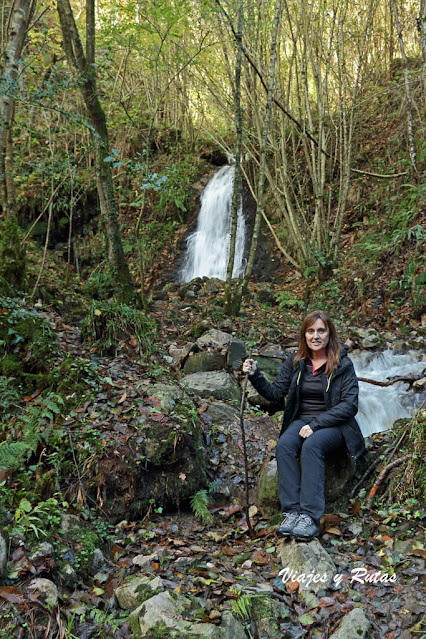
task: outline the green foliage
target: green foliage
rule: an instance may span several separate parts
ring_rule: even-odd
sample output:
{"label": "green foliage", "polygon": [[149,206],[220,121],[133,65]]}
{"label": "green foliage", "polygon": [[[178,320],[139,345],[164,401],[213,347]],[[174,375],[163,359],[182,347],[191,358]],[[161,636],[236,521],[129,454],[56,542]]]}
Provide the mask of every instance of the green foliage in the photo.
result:
{"label": "green foliage", "polygon": [[51,383],[51,376],[47,373],[51,363],[58,350],[50,325],[35,311],[28,309],[23,301],[17,299],[0,296],[0,374],[6,377],[15,377],[19,382],[24,382],[28,391],[35,387],[43,388]]}
{"label": "green foliage", "polygon": [[41,501],[34,505],[27,497],[20,500],[19,505],[15,512],[15,523],[11,531],[12,535],[26,536],[31,533],[38,539],[41,535],[46,536],[50,533],[55,532],[60,523],[63,512],[68,508],[68,503],[59,501],[54,496],[45,501]]}
{"label": "green foliage", "polygon": [[200,519],[205,525],[212,523],[213,519],[211,514],[208,509],[209,498],[208,493],[206,489],[201,489],[190,498],[191,507],[196,517]]}
{"label": "green foliage", "polygon": [[26,277],[26,260],[25,251],[16,218],[9,216],[6,221],[0,224],[0,276],[6,280],[6,282],[20,290],[24,289]]}
{"label": "green foliage", "polygon": [[29,459],[31,455],[37,452],[38,445],[42,443],[47,444],[52,431],[52,424],[56,416],[59,415],[64,404],[62,397],[50,392],[47,396],[41,399],[38,405],[29,406],[25,412],[22,412],[12,432],[8,427],[6,423],[3,423],[5,428],[8,432],[9,437],[0,444],[0,468],[20,468],[22,462]]}
{"label": "green foliage", "polygon": [[14,409],[18,403],[20,398],[19,394],[14,386],[14,378],[8,378],[0,375],[0,419],[8,416],[14,413]]}
{"label": "green foliage", "polygon": [[303,301],[296,299],[292,293],[288,291],[279,291],[276,295],[279,310],[286,310],[294,308],[303,309]]}
{"label": "green foliage", "polygon": [[156,324],[142,312],[138,310],[112,300],[108,300],[104,302],[93,302],[88,317],[83,321],[81,333],[82,340],[94,343],[103,351],[111,349],[117,349],[119,345],[127,345],[135,349],[139,352],[148,352],[151,347],[152,341],[156,333]]}

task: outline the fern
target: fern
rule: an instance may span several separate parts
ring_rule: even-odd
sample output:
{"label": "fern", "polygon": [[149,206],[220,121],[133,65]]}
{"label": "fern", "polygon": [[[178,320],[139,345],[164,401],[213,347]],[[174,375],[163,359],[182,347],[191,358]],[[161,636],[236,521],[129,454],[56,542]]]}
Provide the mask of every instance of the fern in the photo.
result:
{"label": "fern", "polygon": [[208,493],[206,489],[201,489],[190,498],[191,507],[194,512],[195,516],[200,519],[206,525],[210,524],[213,520],[212,516],[208,509],[209,498]]}
{"label": "fern", "polygon": [[28,456],[32,452],[31,448],[27,443],[23,442],[9,442],[5,441],[0,444],[0,468],[5,469],[16,467],[19,462],[24,456]]}

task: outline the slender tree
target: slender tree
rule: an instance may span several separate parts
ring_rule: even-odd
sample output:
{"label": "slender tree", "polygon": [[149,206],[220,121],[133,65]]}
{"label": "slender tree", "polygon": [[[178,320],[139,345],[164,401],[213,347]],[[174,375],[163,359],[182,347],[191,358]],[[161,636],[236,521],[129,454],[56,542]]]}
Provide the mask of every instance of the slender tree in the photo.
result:
{"label": "slender tree", "polygon": [[99,99],[96,84],[95,57],[95,7],[94,0],[86,0],[86,52],[84,52],[80,37],[69,0],[57,0],[57,5],[63,40],[63,45],[71,70],[78,79],[84,101],[93,130],[92,136],[95,153],[95,164],[97,187],[107,243],[107,252],[110,269],[115,282],[116,292],[116,297],[124,301],[135,299],[135,291],[134,286],[123,251],[113,187],[111,168],[110,163],[105,161],[109,154],[109,143],[107,123],[105,113]]}
{"label": "slender tree", "polygon": [[265,178],[266,158],[268,143],[269,128],[271,117],[273,103],[275,80],[275,74],[277,54],[277,46],[282,10],[282,5],[281,0],[277,0],[276,9],[273,26],[273,33],[271,45],[271,55],[268,92],[262,142],[260,162],[258,178],[257,201],[255,220],[248,261],[244,276],[237,288],[235,292],[232,304],[234,313],[238,314],[241,304],[242,298],[247,289],[249,280],[251,276],[260,233],[260,227],[263,214],[265,183]]}
{"label": "slender tree", "polygon": [[235,88],[234,92],[235,114],[235,123],[237,136],[237,140],[235,156],[235,166],[233,192],[231,207],[231,221],[229,258],[224,293],[224,312],[229,315],[232,311],[230,302],[231,298],[232,277],[234,265],[238,220],[238,212],[242,204],[242,183],[241,160],[243,140],[243,113],[241,101],[241,79],[242,69],[243,47],[242,43],[243,35],[244,13],[244,1],[240,0],[238,15],[238,27],[236,39],[237,43],[237,55],[235,71]]}
{"label": "slender tree", "polygon": [[417,173],[416,156],[416,151],[414,137],[413,112],[413,100],[410,87],[408,67],[408,63],[402,33],[402,27],[399,15],[398,6],[396,0],[392,0],[392,4],[394,17],[397,31],[398,39],[403,65],[404,82],[406,102],[407,129],[409,152],[410,159],[414,172]]}
{"label": "slender tree", "polygon": [[426,103],[426,0],[420,0],[420,9],[418,21],[418,27],[420,39],[420,44],[422,53],[423,69],[423,90],[425,105]]}
{"label": "slender tree", "polygon": [[11,131],[15,106],[14,92],[19,72],[19,65],[27,31],[35,6],[35,0],[15,0],[10,10],[4,58],[1,65],[0,94],[0,198],[3,211],[3,215],[11,215],[15,214],[12,170],[13,146]]}

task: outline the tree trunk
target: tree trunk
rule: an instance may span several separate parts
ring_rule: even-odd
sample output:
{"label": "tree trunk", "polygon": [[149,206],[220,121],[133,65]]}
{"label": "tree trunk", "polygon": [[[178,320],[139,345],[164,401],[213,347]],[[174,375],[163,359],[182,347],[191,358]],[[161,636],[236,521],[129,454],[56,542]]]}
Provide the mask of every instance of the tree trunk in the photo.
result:
{"label": "tree trunk", "polygon": [[230,302],[236,243],[238,220],[238,212],[242,203],[242,184],[241,161],[243,138],[243,115],[241,101],[241,81],[243,48],[242,43],[244,16],[244,1],[240,0],[239,11],[237,39],[237,58],[235,72],[235,92],[234,96],[235,108],[235,119],[237,136],[237,140],[235,158],[235,167],[233,193],[231,208],[231,230],[229,259],[227,269],[226,282],[224,292],[224,312],[229,315],[232,311]]}
{"label": "tree trunk", "polygon": [[13,191],[9,192],[13,179],[8,173],[11,169],[12,147],[12,139],[10,133],[11,124],[13,120],[14,106],[14,86],[18,77],[19,63],[29,23],[35,7],[35,0],[15,0],[10,13],[8,35],[4,55],[4,62],[2,66],[0,83],[3,89],[0,93],[0,198],[4,216],[14,214],[14,202]]}
{"label": "tree trunk", "polygon": [[269,85],[262,144],[258,182],[257,204],[255,220],[248,261],[244,277],[237,289],[232,303],[234,314],[238,314],[240,309],[242,298],[247,289],[249,280],[251,276],[260,232],[260,226],[263,213],[263,208],[265,184],[265,173],[269,126],[271,117],[274,94],[276,60],[277,56],[277,46],[279,29],[282,10],[281,0],[277,0],[276,9],[271,47],[271,55]]}
{"label": "tree trunk", "polygon": [[413,116],[413,102],[411,94],[408,72],[408,66],[402,34],[402,27],[400,22],[398,9],[396,0],[393,0],[392,3],[395,22],[397,30],[398,39],[403,65],[404,79],[406,100],[407,104],[406,108],[407,118],[407,129],[409,152],[411,163],[415,173],[417,173],[416,158],[416,153],[414,137]]}
{"label": "tree trunk", "polygon": [[420,10],[418,22],[418,27],[422,54],[423,66],[423,90],[425,105],[426,103],[426,0],[420,0]]}
{"label": "tree trunk", "polygon": [[110,163],[105,161],[109,154],[109,145],[107,124],[105,114],[98,97],[94,64],[95,40],[94,17],[94,0],[87,0],[86,7],[86,56],[84,52],[69,0],[57,0],[57,5],[63,40],[63,45],[71,70],[80,80],[80,87],[93,129],[92,136],[95,152],[95,169],[98,194],[107,243],[107,254],[109,265],[115,284],[117,298],[125,302],[135,299],[135,293],[134,286],[123,251],[113,188],[112,176]]}

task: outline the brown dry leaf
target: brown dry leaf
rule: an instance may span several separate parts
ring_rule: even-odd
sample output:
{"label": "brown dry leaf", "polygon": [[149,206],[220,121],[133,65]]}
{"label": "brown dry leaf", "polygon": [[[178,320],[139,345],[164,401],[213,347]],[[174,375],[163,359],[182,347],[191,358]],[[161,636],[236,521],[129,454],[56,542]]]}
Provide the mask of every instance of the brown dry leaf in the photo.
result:
{"label": "brown dry leaf", "polygon": [[340,530],[338,528],[334,527],[330,527],[326,528],[325,532],[330,534],[339,535],[339,536],[342,534]]}
{"label": "brown dry leaf", "polygon": [[230,517],[236,513],[241,511],[241,506],[239,505],[233,505],[224,509],[224,512],[223,521],[225,521],[230,518]]}
{"label": "brown dry leaf", "polygon": [[25,599],[21,591],[19,591],[16,587],[10,586],[0,586],[0,596],[11,604],[26,605]]}
{"label": "brown dry leaf", "polygon": [[407,555],[411,555],[422,558],[422,559],[426,559],[426,550],[422,549],[414,549],[407,552]]}
{"label": "brown dry leaf", "polygon": [[295,581],[289,581],[284,585],[286,585],[286,589],[289,594],[290,594],[296,591],[299,587],[299,582]]}
{"label": "brown dry leaf", "polygon": [[130,345],[135,348],[137,347],[137,340],[135,336],[133,335],[131,335],[129,342]]}
{"label": "brown dry leaf", "polygon": [[124,391],[123,395],[121,397],[117,403],[120,404],[124,402],[127,396],[127,391]]}

